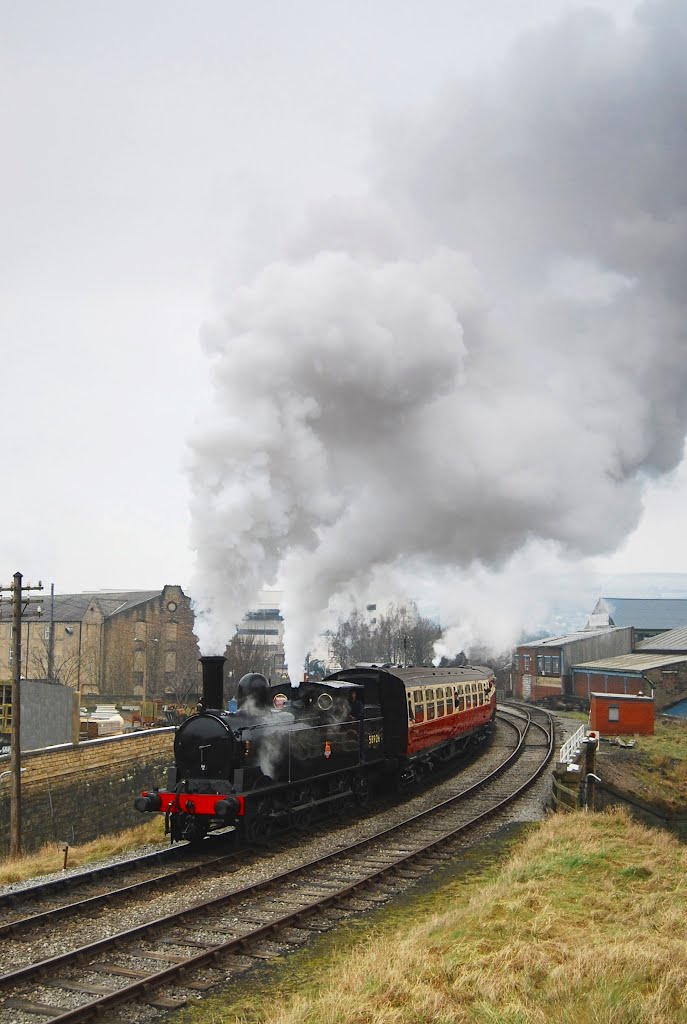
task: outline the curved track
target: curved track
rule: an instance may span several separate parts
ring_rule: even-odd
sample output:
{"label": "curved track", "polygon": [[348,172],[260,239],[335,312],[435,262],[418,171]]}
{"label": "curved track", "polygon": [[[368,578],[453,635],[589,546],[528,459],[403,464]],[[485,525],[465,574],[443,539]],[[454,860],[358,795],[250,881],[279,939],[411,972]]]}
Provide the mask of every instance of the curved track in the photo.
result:
{"label": "curved track", "polygon": [[[312,933],[329,929],[341,918],[388,899],[398,890],[399,882],[424,876],[434,865],[453,856],[464,834],[515,800],[541,774],[551,758],[554,740],[552,718],[536,710],[502,707],[498,719],[516,738],[511,754],[487,776],[422,811],[338,849],[255,883],[186,906],[182,909],[44,960],[30,963],[0,977],[0,989],[9,996],[0,1006],[0,1024],[14,1024],[42,1020],[52,1024],[91,1020],[137,999],[164,1010],[183,1004],[190,995],[219,983],[229,973],[306,941]],[[452,781],[459,786],[460,774]]]}

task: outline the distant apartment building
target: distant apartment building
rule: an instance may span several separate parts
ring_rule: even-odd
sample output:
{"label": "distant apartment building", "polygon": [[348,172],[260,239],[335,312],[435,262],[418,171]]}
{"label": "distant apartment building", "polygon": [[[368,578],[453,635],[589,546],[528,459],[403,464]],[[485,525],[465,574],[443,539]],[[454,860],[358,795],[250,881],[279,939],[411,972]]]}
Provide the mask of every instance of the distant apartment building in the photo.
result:
{"label": "distant apartment building", "polygon": [[249,637],[266,646],[283,649],[283,640],[284,620],[278,607],[266,607],[247,612],[238,628],[238,635],[242,637]]}

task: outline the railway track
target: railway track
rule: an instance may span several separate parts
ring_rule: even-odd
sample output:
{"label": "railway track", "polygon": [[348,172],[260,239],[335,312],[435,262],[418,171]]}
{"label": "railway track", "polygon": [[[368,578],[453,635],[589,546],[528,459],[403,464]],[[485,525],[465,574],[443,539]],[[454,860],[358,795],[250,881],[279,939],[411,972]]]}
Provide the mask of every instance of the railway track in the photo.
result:
{"label": "railway track", "polygon": [[[172,1009],[225,979],[227,975],[301,944],[314,933],[330,929],[339,919],[383,901],[454,854],[467,831],[502,810],[537,778],[549,762],[554,743],[552,717],[507,707],[500,712],[499,732],[511,731],[518,737],[511,754],[486,777],[470,786],[460,788],[462,775],[454,776],[455,792],[431,807],[330,852],[258,882],[187,904],[179,911],[163,915],[44,960],[26,964],[0,977],[0,993],[6,996],[0,1007],[0,1024],[22,1024],[42,1020],[52,1024],[107,1018],[133,1020],[131,1002],[139,1000],[159,1010]],[[126,1006],[125,1017],[118,1017],[118,1008]]]}

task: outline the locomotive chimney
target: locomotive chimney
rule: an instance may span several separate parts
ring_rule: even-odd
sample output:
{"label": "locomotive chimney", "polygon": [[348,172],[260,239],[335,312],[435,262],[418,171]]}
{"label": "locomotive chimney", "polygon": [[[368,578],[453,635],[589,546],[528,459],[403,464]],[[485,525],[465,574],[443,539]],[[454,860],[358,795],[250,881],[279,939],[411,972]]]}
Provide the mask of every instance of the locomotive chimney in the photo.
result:
{"label": "locomotive chimney", "polygon": [[200,660],[202,668],[202,703],[206,709],[223,709],[223,670],[226,659],[224,656],[201,656]]}

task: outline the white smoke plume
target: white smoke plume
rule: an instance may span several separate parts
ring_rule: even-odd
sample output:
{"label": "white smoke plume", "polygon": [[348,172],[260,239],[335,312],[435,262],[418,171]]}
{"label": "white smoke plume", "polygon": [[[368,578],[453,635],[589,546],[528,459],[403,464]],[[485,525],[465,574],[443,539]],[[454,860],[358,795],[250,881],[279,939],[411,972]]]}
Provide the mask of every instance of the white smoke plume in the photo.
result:
{"label": "white smoke plume", "polygon": [[492,574],[533,539],[575,556],[611,552],[638,522],[645,478],[672,469],[680,460],[687,423],[686,387],[687,139],[687,6],[680,0],[643,3],[631,28],[621,30],[606,16],[588,9],[523,39],[498,70],[447,90],[430,109],[386,125],[376,156],[369,198],[316,213],[285,260],[271,264],[235,294],[225,316],[205,334],[214,365],[214,419],[193,439],[192,511],[199,572],[192,591],[201,605],[211,608],[224,642],[262,584],[282,579],[288,658],[293,678],[332,595],[362,584],[375,569],[404,562]]}

